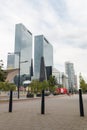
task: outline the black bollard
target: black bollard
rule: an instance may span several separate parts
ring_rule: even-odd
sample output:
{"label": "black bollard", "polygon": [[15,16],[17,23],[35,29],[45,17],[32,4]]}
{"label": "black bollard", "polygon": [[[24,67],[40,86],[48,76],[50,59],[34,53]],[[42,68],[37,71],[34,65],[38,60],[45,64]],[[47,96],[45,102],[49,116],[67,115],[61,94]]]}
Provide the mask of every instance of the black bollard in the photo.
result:
{"label": "black bollard", "polygon": [[84,110],[83,105],[82,92],[80,88],[79,91],[79,100],[80,112],[80,116],[84,116]]}
{"label": "black bollard", "polygon": [[9,104],[9,112],[12,112],[12,95],[13,93],[11,89],[10,93]]}
{"label": "black bollard", "polygon": [[44,95],[44,90],[42,90],[42,95],[41,108],[41,114],[45,114],[45,102],[44,104],[45,100]]}

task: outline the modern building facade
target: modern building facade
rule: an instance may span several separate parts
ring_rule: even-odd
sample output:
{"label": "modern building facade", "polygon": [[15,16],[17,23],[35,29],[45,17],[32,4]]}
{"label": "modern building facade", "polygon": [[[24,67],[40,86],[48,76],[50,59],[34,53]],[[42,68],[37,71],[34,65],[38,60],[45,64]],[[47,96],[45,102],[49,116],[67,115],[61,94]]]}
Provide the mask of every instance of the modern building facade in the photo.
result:
{"label": "modern building facade", "polygon": [[77,77],[77,75],[74,75],[74,79],[75,87],[76,91],[78,88]]}
{"label": "modern building facade", "polygon": [[52,73],[53,77],[54,75],[57,80],[58,86],[59,87],[61,86],[68,89],[68,76],[62,72],[59,71],[55,68],[53,68]]}
{"label": "modern building facade", "polygon": [[41,57],[44,57],[45,64],[47,75],[49,73],[50,76],[52,74],[53,60],[53,47],[43,35],[37,35],[36,37],[35,35],[34,44],[34,77],[37,79],[39,79],[40,73],[40,67]]}
{"label": "modern building facade", "polygon": [[7,59],[7,69],[14,69],[14,61],[15,55],[13,54],[8,54]]}
{"label": "modern building facade", "polygon": [[65,62],[65,71],[68,76],[68,80],[69,90],[71,90],[72,91],[75,87],[76,82],[75,81],[75,77],[74,64],[70,62]]}
{"label": "modern building facade", "polygon": [[52,73],[53,77],[54,75],[57,80],[57,83],[61,85],[62,85],[62,75],[60,71],[55,68],[53,68]]}
{"label": "modern building facade", "polygon": [[[32,55],[32,34],[24,25],[20,23],[21,24],[16,24],[15,29],[15,48],[14,46],[15,50],[14,48],[15,56],[15,61],[14,59],[15,66],[14,64],[15,68],[18,68],[19,64],[19,57],[20,59],[20,74],[23,75],[25,74],[30,75],[30,70]],[[20,56],[19,54],[20,52]]]}
{"label": "modern building facade", "polygon": [[63,72],[62,73],[62,84],[64,88],[68,89],[69,88],[68,83],[68,75]]}

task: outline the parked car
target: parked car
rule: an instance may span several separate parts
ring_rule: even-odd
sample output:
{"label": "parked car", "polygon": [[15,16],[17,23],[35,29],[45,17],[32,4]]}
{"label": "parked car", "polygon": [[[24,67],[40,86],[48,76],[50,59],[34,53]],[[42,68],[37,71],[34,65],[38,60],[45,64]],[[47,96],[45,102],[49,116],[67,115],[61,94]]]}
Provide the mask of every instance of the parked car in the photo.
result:
{"label": "parked car", "polygon": [[36,97],[41,97],[42,94],[39,92],[37,92]]}
{"label": "parked car", "polygon": [[45,91],[44,95],[47,96],[51,95],[50,94],[50,91]]}
{"label": "parked car", "polygon": [[34,97],[34,93],[28,92],[26,96],[27,98],[31,98]]}

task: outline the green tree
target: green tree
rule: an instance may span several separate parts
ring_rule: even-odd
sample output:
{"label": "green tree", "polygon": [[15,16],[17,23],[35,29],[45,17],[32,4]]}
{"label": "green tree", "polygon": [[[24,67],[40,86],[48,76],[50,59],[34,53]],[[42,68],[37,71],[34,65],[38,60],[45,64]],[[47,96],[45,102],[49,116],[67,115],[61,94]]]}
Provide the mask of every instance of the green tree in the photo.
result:
{"label": "green tree", "polygon": [[44,80],[43,82],[40,82],[41,88],[40,86],[41,90],[43,90],[41,89],[48,90],[49,89],[49,85],[48,81]]}
{"label": "green tree", "polygon": [[48,82],[49,84],[49,89],[50,91],[54,91],[55,89],[55,85],[57,85],[57,79],[55,78],[56,77],[51,75],[49,78]]}
{"label": "green tree", "polygon": [[33,80],[29,86],[27,87],[30,87],[32,92],[38,93],[36,92],[40,91],[40,84],[38,80]]}
{"label": "green tree", "polygon": [[0,67],[0,82],[4,82],[6,78],[7,73],[3,70],[1,66]]}
{"label": "green tree", "polygon": [[42,93],[41,92],[42,89],[47,90],[49,86],[49,85],[48,81],[44,80],[43,82],[39,82],[38,80],[33,80],[29,86],[27,87],[30,87],[32,92],[38,93],[38,92]]}
{"label": "green tree", "polygon": [[81,88],[83,92],[87,91],[87,84],[81,74],[80,72],[79,78],[80,84],[80,88]]}
{"label": "green tree", "polygon": [[16,90],[16,85],[12,84],[13,83],[4,82],[0,82],[0,89],[1,91],[5,91]]}

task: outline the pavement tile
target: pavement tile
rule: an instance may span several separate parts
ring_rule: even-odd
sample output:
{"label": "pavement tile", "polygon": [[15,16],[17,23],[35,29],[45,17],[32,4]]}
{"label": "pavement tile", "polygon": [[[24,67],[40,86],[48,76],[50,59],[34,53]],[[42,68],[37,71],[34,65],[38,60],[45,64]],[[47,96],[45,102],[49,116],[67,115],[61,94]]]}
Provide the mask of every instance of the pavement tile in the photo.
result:
{"label": "pavement tile", "polygon": [[85,104],[84,107],[84,111],[85,115],[84,117],[80,117],[79,108],[79,100],[78,95],[74,95],[72,96],[56,96],[48,98],[46,96],[45,103],[45,114],[43,115],[41,115],[41,99],[39,98],[36,100],[32,99],[28,101],[29,100],[14,102],[13,105],[13,112],[11,113],[8,112],[8,103],[0,104],[0,130],[87,130],[87,95],[83,95],[83,103]]}

